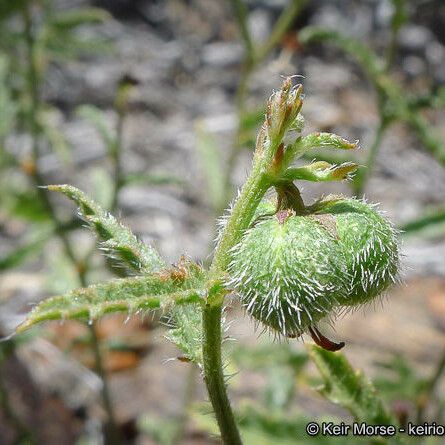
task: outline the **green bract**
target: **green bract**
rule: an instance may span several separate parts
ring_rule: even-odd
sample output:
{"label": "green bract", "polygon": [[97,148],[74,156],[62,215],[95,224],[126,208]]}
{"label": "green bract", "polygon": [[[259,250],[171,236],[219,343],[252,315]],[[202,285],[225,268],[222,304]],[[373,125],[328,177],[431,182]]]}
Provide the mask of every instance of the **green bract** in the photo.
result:
{"label": "green bract", "polygon": [[315,326],[320,319],[335,315],[342,306],[354,306],[368,302],[394,282],[398,268],[398,252],[395,232],[391,225],[372,207],[361,201],[351,199],[337,198],[319,202],[302,215],[297,215],[291,210],[276,211],[273,203],[263,203],[259,208],[256,219],[251,228],[246,231],[241,241],[231,252],[232,259],[229,270],[231,287],[237,291],[248,313],[268,327],[286,336],[297,336]]}

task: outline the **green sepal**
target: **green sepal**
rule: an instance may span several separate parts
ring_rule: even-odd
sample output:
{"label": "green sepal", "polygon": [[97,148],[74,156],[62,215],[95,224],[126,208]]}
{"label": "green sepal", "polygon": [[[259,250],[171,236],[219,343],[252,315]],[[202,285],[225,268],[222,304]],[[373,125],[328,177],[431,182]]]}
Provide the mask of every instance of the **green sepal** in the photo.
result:
{"label": "green sepal", "polygon": [[286,166],[290,165],[293,161],[313,150],[320,149],[349,150],[359,149],[358,141],[351,142],[335,134],[324,132],[316,132],[303,137],[298,137],[293,144],[287,146],[284,154],[283,165]]}
{"label": "green sepal", "polygon": [[357,164],[350,162],[346,162],[339,165],[335,165],[324,161],[318,161],[301,167],[289,168],[285,171],[282,177],[283,179],[292,181],[295,180],[304,180],[316,182],[331,181],[338,181],[350,179],[352,174],[357,170],[358,166]]}
{"label": "green sepal", "polygon": [[312,149],[326,148],[333,149],[350,150],[358,148],[358,141],[351,142],[335,134],[324,132],[315,132],[317,133],[312,133],[300,139],[298,143],[303,151],[306,152]]}

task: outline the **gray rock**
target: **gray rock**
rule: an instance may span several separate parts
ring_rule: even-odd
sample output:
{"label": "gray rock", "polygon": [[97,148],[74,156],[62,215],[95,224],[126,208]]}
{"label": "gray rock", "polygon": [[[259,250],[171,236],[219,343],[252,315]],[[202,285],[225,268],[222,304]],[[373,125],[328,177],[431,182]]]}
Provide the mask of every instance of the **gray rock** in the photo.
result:
{"label": "gray rock", "polygon": [[242,45],[236,42],[216,42],[208,44],[203,48],[202,55],[202,59],[203,63],[220,68],[229,66],[235,64],[239,63],[242,59],[244,51]]}
{"label": "gray rock", "polygon": [[413,24],[407,24],[401,28],[399,35],[399,41],[400,47],[406,50],[415,52],[424,51],[429,42],[432,40],[432,33],[426,28],[422,26]]}

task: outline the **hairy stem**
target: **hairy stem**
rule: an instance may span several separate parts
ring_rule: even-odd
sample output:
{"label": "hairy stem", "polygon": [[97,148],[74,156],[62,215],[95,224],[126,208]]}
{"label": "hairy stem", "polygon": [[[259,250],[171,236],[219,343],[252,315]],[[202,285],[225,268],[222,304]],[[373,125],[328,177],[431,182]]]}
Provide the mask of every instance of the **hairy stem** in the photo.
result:
{"label": "hairy stem", "polygon": [[[234,418],[226,390],[222,366],[221,351],[221,321],[222,307],[224,294],[217,295],[216,302],[208,302],[203,309],[203,344],[204,378],[210,398],[221,433],[224,444],[235,445],[242,443]],[[223,273],[229,263],[229,251],[240,239],[243,231],[247,228],[262,197],[267,190],[268,186],[259,171],[250,176],[244,187],[227,224],[223,237],[220,242],[210,270],[216,274]]]}
{"label": "hairy stem", "polygon": [[[80,283],[85,288],[87,284],[85,267],[78,260],[61,222],[59,220],[45,189],[40,188],[45,182],[38,168],[40,128],[38,117],[41,106],[39,89],[40,77],[37,66],[35,50],[35,41],[32,28],[33,25],[31,12],[28,6],[23,11],[23,18],[25,35],[26,47],[28,54],[27,75],[28,87],[31,98],[28,114],[28,119],[32,140],[32,150],[34,167],[31,173],[31,177],[34,183],[38,188],[39,197],[55,225],[55,232],[62,244],[66,255],[72,262],[77,272]],[[103,382],[102,391],[102,395],[110,426],[110,432],[112,431],[110,443],[116,445],[121,442],[118,439],[118,429],[116,424],[107,382],[106,377],[103,371],[103,360],[100,351],[95,326],[91,325],[89,328],[92,339],[92,345],[95,357],[95,362],[97,371]]]}
{"label": "hairy stem", "polygon": [[263,163],[257,163],[254,167],[252,173],[245,183],[237,200],[232,210],[230,218],[225,228],[221,239],[218,245],[211,267],[211,272],[217,274],[224,273],[229,263],[230,249],[239,242],[245,229],[247,229],[253,217],[257,207],[270,185],[263,169]]}
{"label": "hairy stem", "polygon": [[[282,138],[282,133],[273,141],[269,141],[265,144],[263,128],[257,140],[257,144],[252,171],[244,185],[234,205],[217,247],[209,272],[217,279],[224,275],[230,262],[230,251],[241,239],[244,232],[248,227],[262,198],[272,184],[269,174],[274,157]],[[232,445],[241,444],[240,436],[236,425],[227,394],[224,378],[221,355],[221,324],[222,308],[225,291],[224,289],[209,297],[203,309],[203,346],[204,378],[211,401],[224,443]]]}
{"label": "hairy stem", "polygon": [[241,445],[242,443],[227,394],[223,371],[221,352],[221,327],[222,305],[212,306],[208,304],[203,308],[203,324],[204,336],[203,340],[204,372],[204,378],[210,398],[220,430],[223,443],[227,445]]}

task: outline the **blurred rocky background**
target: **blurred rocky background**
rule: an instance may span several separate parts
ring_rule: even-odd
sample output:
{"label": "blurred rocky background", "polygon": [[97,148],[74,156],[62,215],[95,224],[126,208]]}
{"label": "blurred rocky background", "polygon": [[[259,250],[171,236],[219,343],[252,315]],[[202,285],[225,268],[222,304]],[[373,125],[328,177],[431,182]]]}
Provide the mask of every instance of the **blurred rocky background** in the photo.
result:
{"label": "blurred rocky background", "polygon": [[[154,243],[172,264],[182,252],[201,262],[208,262],[216,232],[215,218],[224,203],[205,171],[220,174],[232,157],[234,144],[240,144],[230,175],[233,195],[244,179],[251,163],[252,137],[239,141],[240,111],[237,96],[246,54],[231,2],[212,0],[96,0],[54,0],[51,7],[60,11],[91,6],[102,8],[110,15],[101,25],[82,25],[77,31],[83,38],[103,41],[103,48],[89,55],[50,62],[42,83],[42,99],[48,106],[47,119],[63,138],[59,150],[45,143],[37,163],[47,183],[71,183],[105,204],[110,197],[112,170],[104,138],[78,108],[86,104],[97,107],[109,132],[117,125],[116,93],[123,78],[132,80],[122,132],[122,175],[134,178],[120,190],[115,213],[144,240]],[[364,163],[379,120],[374,87],[355,61],[331,44],[301,45],[298,32],[309,24],[337,30],[360,40],[382,55],[388,46],[395,1],[383,0],[306,1],[275,47],[247,79],[243,110],[260,112],[272,90],[280,85],[282,75],[299,75],[296,81],[304,83],[306,130],[332,131],[351,140],[360,139],[359,159]],[[39,444],[102,444],[101,423],[105,417],[100,402],[101,381],[93,371],[94,358],[85,343],[86,329],[80,322],[50,323],[16,342],[13,356],[3,353],[0,395],[3,402],[0,417],[0,444],[17,444],[17,430],[32,429]],[[374,376],[378,371],[375,362],[401,355],[422,375],[429,375],[445,349],[445,233],[443,221],[430,230],[403,237],[404,283],[382,299],[382,304],[346,315],[336,323],[334,336],[347,342],[345,352],[355,366]],[[164,327],[159,317],[127,320],[120,315],[104,319],[98,326],[118,422],[128,443],[142,444],[167,443],[161,436],[175,421],[181,422],[184,405],[188,405],[187,387],[197,401],[206,400],[198,372],[176,358],[179,353],[163,339]],[[425,214],[429,209],[445,205],[445,166],[427,151],[408,125],[396,123],[384,135],[376,162],[365,189],[365,198],[377,203],[399,227]],[[445,84],[445,4],[439,0],[406,1],[408,18],[401,28],[391,74],[406,94],[433,95]],[[51,239],[17,267],[4,270],[0,278],[0,320],[3,336],[10,334],[28,308],[46,296],[79,285],[56,239]],[[288,1],[284,0],[246,0],[248,26],[255,45],[266,42]],[[11,213],[10,202],[0,203],[0,253],[3,258],[23,244],[30,230],[29,221]],[[231,380],[231,392],[237,403],[256,399],[267,383],[263,373],[233,365],[233,371],[240,370]],[[230,332],[240,346],[257,347],[274,341],[266,336],[259,337],[252,324],[234,302],[227,314],[233,321]],[[26,132],[18,128],[3,138],[1,150],[24,161],[32,151],[32,140]],[[306,412],[344,414],[307,390],[302,390],[292,399],[294,408],[303,405]],[[180,444],[217,443],[193,416],[184,422]],[[304,184],[302,197],[309,202],[326,193],[352,194],[347,184]],[[445,140],[445,111],[441,105],[418,111],[431,123],[440,141]],[[70,234],[78,250],[88,249],[95,241],[86,230],[77,229]],[[89,279],[92,283],[109,276],[100,257],[93,256]],[[56,195],[53,199],[61,218],[68,223],[74,216],[73,206]],[[8,173],[7,182],[23,184],[17,173]],[[20,20],[10,17],[9,28],[21,31]],[[291,341],[290,348],[296,352],[305,349],[300,341]],[[248,130],[254,133],[261,119],[257,119]],[[210,158],[204,154],[206,144],[212,147]]]}

